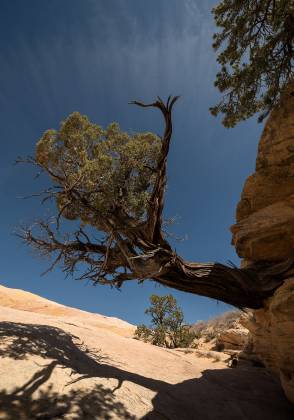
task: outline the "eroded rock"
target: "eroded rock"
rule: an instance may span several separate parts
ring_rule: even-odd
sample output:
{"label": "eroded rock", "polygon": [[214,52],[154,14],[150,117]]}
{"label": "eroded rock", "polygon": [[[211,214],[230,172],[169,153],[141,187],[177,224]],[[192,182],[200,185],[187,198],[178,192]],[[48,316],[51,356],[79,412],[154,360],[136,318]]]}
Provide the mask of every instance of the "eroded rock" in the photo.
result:
{"label": "eroded rock", "polygon": [[[240,266],[244,267],[253,262],[267,261],[280,262],[293,259],[294,253],[294,96],[290,94],[294,89],[294,84],[282,97],[280,107],[272,111],[266,124],[259,145],[256,166],[256,172],[247,179],[236,212],[236,224],[231,227],[233,235],[232,242],[235,246],[238,254],[243,260]],[[266,367],[279,376],[283,388],[289,400],[294,403],[294,277],[286,281],[265,304],[264,308],[253,312],[251,316],[243,319],[243,325],[250,330],[252,336],[253,350]]]}
{"label": "eroded rock", "polygon": [[249,330],[252,335],[253,343],[253,351],[263,362],[267,368],[280,377],[282,386],[289,400],[294,403],[294,277],[288,280],[275,292],[274,296],[268,299],[264,308],[255,311],[249,316],[242,318],[242,324]]}
{"label": "eroded rock", "polygon": [[216,342],[216,347],[222,350],[228,350],[226,349],[237,350],[243,350],[247,347],[249,340],[249,332],[247,328],[243,327],[239,323],[235,327],[227,330],[222,331],[218,336]]}
{"label": "eroded rock", "polygon": [[272,112],[266,124],[259,144],[256,165],[256,172],[248,178],[244,186],[240,201],[237,207],[236,216],[236,224],[231,227],[233,235],[232,242],[239,256],[251,261],[259,261],[263,260],[280,261],[293,257],[294,249],[294,111],[294,97],[289,93],[293,88],[283,95],[280,107]]}

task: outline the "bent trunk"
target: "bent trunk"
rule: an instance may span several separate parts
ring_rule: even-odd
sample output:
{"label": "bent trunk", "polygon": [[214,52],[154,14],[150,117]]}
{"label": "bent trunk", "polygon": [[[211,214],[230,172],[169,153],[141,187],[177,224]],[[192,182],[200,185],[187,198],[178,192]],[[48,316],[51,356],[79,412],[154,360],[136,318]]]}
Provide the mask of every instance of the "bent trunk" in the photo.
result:
{"label": "bent trunk", "polygon": [[[289,270],[293,269],[293,264],[290,260],[273,266],[272,264],[260,264],[242,269],[235,267],[231,267],[218,263],[195,263],[185,261],[178,256],[173,255],[168,262],[166,258],[153,258],[152,263],[154,269],[154,260],[157,259],[157,273],[151,274],[151,266],[149,278],[163,285],[182,291],[191,293],[216,299],[240,308],[250,308],[255,309],[263,307],[263,300],[272,295],[276,289],[280,286],[289,275]],[[142,266],[137,271],[141,278],[146,278],[148,275]],[[143,267],[148,270],[147,266]]]}
{"label": "bent trunk", "polygon": [[[51,221],[40,221],[32,226],[41,231],[35,236],[30,228],[24,228],[20,235],[24,240],[44,256],[55,255],[50,269],[60,263],[67,274],[73,274],[81,262],[86,271],[78,278],[91,280],[95,283],[106,284],[119,288],[124,282],[137,280],[140,282],[149,279],[161,284],[178,290],[216,299],[240,308],[249,308],[256,309],[264,306],[264,300],[273,294],[293,271],[293,246],[282,255],[265,254],[263,249],[261,258],[248,255],[253,264],[243,269],[218,263],[202,263],[185,261],[175,253],[165,237],[162,227],[162,217],[164,205],[164,196],[167,179],[167,159],[172,133],[172,108],[179,97],[169,98],[165,104],[159,97],[155,102],[148,104],[136,101],[132,103],[144,108],[154,107],[160,110],[164,117],[165,127],[156,168],[156,179],[146,207],[146,216],[142,219],[137,219],[123,209],[119,201],[113,203],[113,210],[107,214],[101,213],[88,193],[72,184],[71,177],[66,175],[62,180],[50,172],[47,167],[32,159],[28,162],[35,164],[59,182],[57,193],[64,191],[78,207],[94,215],[99,222],[99,228],[107,235],[100,240],[96,236],[89,237],[81,223],[78,229],[64,239],[59,230],[59,221],[61,214],[57,215],[56,230],[53,229]],[[239,257],[249,257],[240,253],[244,247],[244,238],[239,236],[234,238],[239,244]],[[44,192],[46,200],[55,196],[56,190],[49,189]],[[261,235],[271,245],[269,251],[273,252],[272,236]],[[257,229],[264,225],[264,214],[262,213],[262,223],[257,223]],[[278,164],[278,168],[283,167],[284,159]],[[267,212],[268,219],[272,219],[272,212]],[[287,226],[287,234],[291,235],[291,229]],[[274,234],[276,229],[270,229],[270,235]],[[244,199],[248,202],[248,193]],[[254,249],[249,245],[246,249]],[[288,105],[293,110],[292,103]],[[276,154],[280,154],[279,147]],[[266,173],[270,170],[266,167]],[[259,200],[253,200],[253,204]],[[281,237],[279,231],[277,236]]]}

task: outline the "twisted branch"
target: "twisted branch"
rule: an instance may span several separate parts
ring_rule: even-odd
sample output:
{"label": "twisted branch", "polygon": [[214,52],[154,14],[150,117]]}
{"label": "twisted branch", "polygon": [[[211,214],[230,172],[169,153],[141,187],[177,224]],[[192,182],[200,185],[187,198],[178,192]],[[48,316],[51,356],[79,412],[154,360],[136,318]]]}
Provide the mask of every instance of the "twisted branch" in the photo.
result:
{"label": "twisted branch", "polygon": [[23,228],[19,234],[24,241],[35,249],[43,256],[53,256],[53,262],[47,271],[53,269],[57,264],[61,265],[65,273],[72,275],[77,271],[77,266],[82,263],[83,273],[78,279],[89,279],[95,284],[106,284],[120,288],[125,281],[136,280],[140,282],[149,279],[168,287],[220,300],[238,307],[261,308],[265,300],[280,286],[293,268],[293,260],[279,264],[261,263],[245,269],[240,269],[217,263],[208,263],[188,262],[178,256],[164,237],[162,229],[162,216],[164,204],[164,196],[167,179],[167,159],[172,133],[172,109],[179,96],[169,97],[165,104],[160,97],[155,102],[148,104],[136,101],[130,103],[145,108],[152,107],[160,110],[164,118],[165,124],[161,147],[156,168],[156,177],[144,220],[137,220],[125,212],[118,202],[113,203],[111,211],[103,215],[91,200],[91,194],[98,190],[99,186],[92,191],[85,191],[79,187],[80,181],[70,182],[65,169],[62,177],[30,157],[30,162],[38,166],[60,185],[44,191],[45,199],[51,198],[61,191],[65,194],[70,203],[76,203],[82,208],[89,211],[99,219],[99,229],[103,230],[107,236],[102,240],[93,239],[93,234],[85,231],[82,226],[70,235],[61,235],[60,230],[60,221],[66,208],[67,203],[60,209],[56,220],[47,222],[40,221],[30,228]]}

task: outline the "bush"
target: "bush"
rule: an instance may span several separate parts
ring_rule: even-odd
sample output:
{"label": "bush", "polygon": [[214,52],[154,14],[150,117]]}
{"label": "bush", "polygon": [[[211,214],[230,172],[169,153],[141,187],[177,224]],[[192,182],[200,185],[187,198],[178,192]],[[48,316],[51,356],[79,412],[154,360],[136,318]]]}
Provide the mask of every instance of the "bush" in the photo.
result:
{"label": "bush", "polygon": [[183,313],[180,307],[177,306],[176,299],[171,295],[162,296],[152,295],[150,299],[151,306],[144,311],[151,316],[151,322],[152,326],[148,327],[143,324],[139,324],[135,332],[135,338],[139,339],[145,342],[149,342],[158,346],[162,346],[170,348],[185,347],[191,346],[196,334],[189,329],[191,328],[183,323],[184,319]]}
{"label": "bush", "polygon": [[136,330],[134,334],[134,338],[141,340],[145,342],[149,342],[152,336],[152,330],[143,324],[139,324],[141,325],[138,325]]}

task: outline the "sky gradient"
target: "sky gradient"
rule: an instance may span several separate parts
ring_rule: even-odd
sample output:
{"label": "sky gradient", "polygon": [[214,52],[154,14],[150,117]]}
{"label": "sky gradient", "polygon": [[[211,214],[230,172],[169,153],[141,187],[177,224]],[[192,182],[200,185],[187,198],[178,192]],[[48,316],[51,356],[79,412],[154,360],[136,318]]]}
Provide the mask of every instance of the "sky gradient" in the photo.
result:
{"label": "sky gradient", "polygon": [[187,322],[207,319],[228,309],[227,305],[212,300],[167,289],[146,281],[142,286],[132,282],[124,286],[121,292],[101,286],[93,287],[63,276],[59,269],[40,278],[49,263],[37,258],[12,234],[19,223],[30,222],[46,213],[46,207],[39,205],[38,200],[23,200],[18,197],[38,191],[39,181],[35,181],[33,169],[20,165],[13,165],[17,156],[33,155],[35,143],[46,129],[54,128],[74,110],[86,115],[102,127],[116,120],[124,130],[162,132],[163,122],[157,110],[136,108],[127,104],[132,100],[153,101],[156,96],[182,95],[174,110],[174,133],[168,163],[168,186],[166,196],[165,217],[178,217],[172,231],[186,240],[171,242],[179,254],[189,260],[198,261],[239,262],[231,243],[230,225],[234,224],[235,210],[245,179],[254,169],[257,145],[262,128],[254,118],[231,129],[225,129],[218,118],[212,117],[208,110],[219,98],[213,83],[217,69],[216,56],[211,47],[214,22],[210,10],[216,2],[208,0],[106,0],[25,0],[2,0],[0,20],[0,107],[2,151],[0,157],[1,232],[0,243],[0,282],[5,285],[28,290],[67,305],[124,319],[133,323],[147,322],[144,312],[151,293],[164,294],[173,293],[184,311]]}

